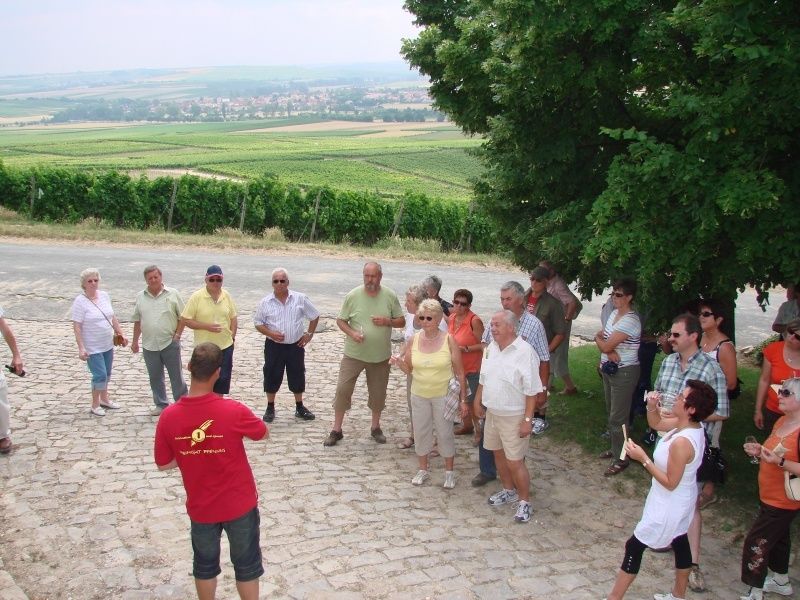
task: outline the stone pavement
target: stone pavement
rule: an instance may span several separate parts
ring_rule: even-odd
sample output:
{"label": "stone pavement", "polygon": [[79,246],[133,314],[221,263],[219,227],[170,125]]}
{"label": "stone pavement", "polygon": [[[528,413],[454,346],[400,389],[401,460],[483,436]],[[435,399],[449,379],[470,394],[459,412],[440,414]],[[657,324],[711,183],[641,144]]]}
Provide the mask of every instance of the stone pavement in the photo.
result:
{"label": "stone pavement", "polygon": [[[603,478],[597,461],[571,446],[559,447],[543,438],[530,442],[534,517],[529,524],[515,524],[511,507],[490,508],[485,497],[498,488],[494,482],[479,490],[470,486],[478,455],[466,436],[457,438],[457,488],[444,491],[442,458],[433,459],[430,483],[418,488],[409,483],[417,464],[412,450],[398,450],[393,443],[408,433],[403,379],[394,369],[382,425],[390,443],[378,445],[371,440],[363,381],[357,386],[353,408],[344,423],[344,439],[334,448],[322,447],[332,419],[331,405],[343,337],[328,318],[309,348],[307,404],[317,415],[315,422],[294,421],[291,394],[280,392],[270,440],[247,445],[259,488],[266,575],[261,579],[261,598],[314,598],[598,599],[606,595],[622,556],[623,545],[640,514],[645,494],[628,474],[613,482]],[[123,406],[100,419],[89,415],[89,376],[77,353],[70,322],[10,320],[20,344],[28,373],[24,379],[9,376],[14,452],[0,459],[0,598],[5,600],[194,598],[188,521],[184,507],[185,496],[178,471],[160,473],[151,461],[155,418],[147,415],[152,404],[142,359],[125,348],[116,354],[110,395]],[[233,395],[260,413],[266,408],[261,388],[262,338],[251,326],[251,316],[243,313],[235,356]],[[703,564],[711,590],[706,598],[737,598],[740,545],[730,536],[705,536]],[[649,553],[628,598],[643,599],[671,589],[672,555]],[[224,551],[218,598],[236,597],[232,571]],[[191,333],[187,331],[184,361],[190,354]],[[708,510],[711,521],[717,505]]]}

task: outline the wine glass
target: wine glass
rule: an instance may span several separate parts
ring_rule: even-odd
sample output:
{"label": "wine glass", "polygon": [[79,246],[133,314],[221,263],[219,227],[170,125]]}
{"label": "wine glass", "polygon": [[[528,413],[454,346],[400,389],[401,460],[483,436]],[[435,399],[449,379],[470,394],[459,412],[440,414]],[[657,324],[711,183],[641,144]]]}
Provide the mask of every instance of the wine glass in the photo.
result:
{"label": "wine glass", "polygon": [[[750,445],[755,451],[755,446],[757,446],[758,442],[755,436],[750,435],[745,437],[745,446]],[[751,454],[745,449],[746,453],[750,456],[750,464],[760,464],[760,459],[758,454]]]}

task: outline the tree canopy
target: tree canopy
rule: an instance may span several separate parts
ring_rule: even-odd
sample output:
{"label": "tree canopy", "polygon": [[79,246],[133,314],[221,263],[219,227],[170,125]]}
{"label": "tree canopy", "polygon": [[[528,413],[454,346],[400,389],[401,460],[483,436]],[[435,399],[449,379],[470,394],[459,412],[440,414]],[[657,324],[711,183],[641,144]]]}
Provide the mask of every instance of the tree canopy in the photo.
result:
{"label": "tree canopy", "polygon": [[800,279],[800,246],[793,216],[798,214],[800,185],[800,13],[794,0],[712,0],[680,1],[610,0],[407,0],[405,5],[422,29],[417,39],[403,41],[405,59],[430,78],[434,104],[467,132],[485,136],[480,152],[485,169],[475,186],[477,198],[498,223],[502,242],[525,269],[548,257],[587,296],[602,291],[617,274],[635,276],[642,300],[658,323],[664,323],[689,299],[700,296],[730,301],[748,284],[760,289]]}

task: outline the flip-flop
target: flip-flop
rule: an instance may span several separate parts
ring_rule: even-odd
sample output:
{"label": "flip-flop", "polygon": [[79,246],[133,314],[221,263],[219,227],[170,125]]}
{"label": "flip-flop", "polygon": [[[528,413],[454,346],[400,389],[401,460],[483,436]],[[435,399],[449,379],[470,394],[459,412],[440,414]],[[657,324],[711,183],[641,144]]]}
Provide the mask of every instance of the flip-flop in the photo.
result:
{"label": "flip-flop", "polygon": [[604,476],[609,477],[617,475],[623,471],[629,466],[629,462],[614,462],[608,467],[604,473]]}

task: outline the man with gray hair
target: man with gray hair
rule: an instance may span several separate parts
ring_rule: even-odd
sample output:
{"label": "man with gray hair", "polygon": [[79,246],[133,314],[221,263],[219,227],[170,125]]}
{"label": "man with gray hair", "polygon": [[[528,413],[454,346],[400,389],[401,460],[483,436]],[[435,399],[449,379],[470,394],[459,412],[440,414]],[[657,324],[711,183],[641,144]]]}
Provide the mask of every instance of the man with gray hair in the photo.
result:
{"label": "man with gray hair", "polygon": [[442,285],[442,279],[435,275],[430,275],[423,280],[422,285],[426,292],[428,298],[433,299],[440,303],[445,317],[450,316],[450,310],[453,305],[442,298],[439,295]]}
{"label": "man with gray hair", "polygon": [[503,488],[488,498],[489,506],[498,506],[518,502],[514,520],[518,522],[529,522],[531,514],[530,501],[530,475],[524,461],[527,452],[536,398],[544,389],[539,376],[539,361],[534,349],[517,334],[518,318],[511,310],[505,310],[494,314],[490,321],[491,341],[485,350],[474,405],[475,414],[480,418],[486,417],[482,443],[493,453]]}
{"label": "man with gray hair", "polygon": [[150,411],[152,416],[158,416],[169,403],[166,394],[164,371],[165,367],[169,376],[173,401],[177,402],[180,397],[186,395],[188,391],[182,372],[179,320],[185,305],[176,289],[164,286],[161,271],[155,264],[144,268],[144,278],[148,286],[137,294],[133,313],[134,329],[131,349],[133,353],[138,353],[140,349],[139,340],[141,335],[142,343],[142,353],[147,370],[155,406]]}
{"label": "man with gray hair", "polygon": [[[273,270],[271,277],[273,292],[262,299],[254,316],[255,328],[265,336],[264,357],[264,388],[267,398],[267,407],[263,419],[267,423],[273,422],[275,415],[275,402],[276,394],[282,383],[285,370],[290,391],[295,395],[295,417],[304,420],[314,420],[316,416],[303,405],[303,394],[305,390],[305,347],[313,338],[320,314],[306,295],[289,289],[289,278],[287,269],[280,267]],[[304,329],[305,320],[309,321],[308,330]]]}
{"label": "man with gray hair", "polygon": [[[504,310],[509,310],[518,320],[516,333],[532,347],[538,358],[538,373],[540,381],[543,382],[543,389],[537,396],[535,409],[541,406],[546,400],[546,389],[545,384],[548,380],[550,370],[549,366],[550,356],[545,330],[541,321],[525,309],[525,291],[521,284],[515,281],[509,281],[502,285],[500,291],[501,304]],[[472,486],[477,487],[484,485],[489,481],[496,479],[497,473],[493,454],[484,447],[482,436],[479,446],[479,459],[480,471],[472,480]],[[487,328],[482,339],[484,347],[488,346],[493,340],[493,334],[491,328]]]}

